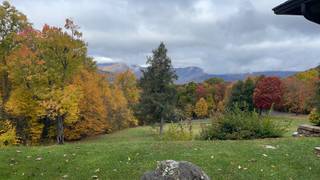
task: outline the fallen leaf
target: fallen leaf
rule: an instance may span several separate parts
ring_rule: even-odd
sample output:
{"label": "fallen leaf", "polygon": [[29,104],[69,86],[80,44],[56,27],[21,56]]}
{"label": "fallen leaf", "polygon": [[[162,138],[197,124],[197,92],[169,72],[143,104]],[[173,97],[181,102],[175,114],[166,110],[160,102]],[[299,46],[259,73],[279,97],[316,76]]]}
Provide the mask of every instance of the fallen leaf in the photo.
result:
{"label": "fallen leaf", "polygon": [[257,162],[257,160],[255,159],[251,159],[247,161],[251,162]]}
{"label": "fallen leaf", "polygon": [[265,148],[268,149],[278,149],[276,147],[269,145],[265,145]]}
{"label": "fallen leaf", "polygon": [[35,159],[37,161],[41,161],[42,159],[43,158],[39,157]]}
{"label": "fallen leaf", "polygon": [[63,178],[68,178],[68,175],[64,175],[64,176],[61,177]]}

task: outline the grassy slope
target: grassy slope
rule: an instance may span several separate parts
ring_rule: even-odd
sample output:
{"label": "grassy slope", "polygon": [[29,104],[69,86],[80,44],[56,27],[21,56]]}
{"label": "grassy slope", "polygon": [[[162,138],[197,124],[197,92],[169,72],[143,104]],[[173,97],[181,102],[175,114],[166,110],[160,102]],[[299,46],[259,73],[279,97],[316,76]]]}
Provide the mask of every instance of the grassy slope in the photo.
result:
{"label": "grassy slope", "polygon": [[[0,149],[0,179],[62,179],[63,175],[68,175],[68,179],[91,179],[93,175],[97,175],[101,179],[138,179],[145,171],[154,169],[157,161],[169,159],[190,161],[198,165],[204,169],[212,179],[320,179],[320,159],[316,157],[313,150],[315,146],[320,146],[320,138],[295,138],[289,137],[291,133],[288,133],[286,137],[279,139],[271,139],[247,141],[224,141],[206,142],[202,141],[182,142],[160,142],[154,140],[152,132],[149,127],[140,127],[119,132],[113,134],[91,139],[77,143],[72,143],[62,146],[30,147],[15,147]],[[306,120],[282,118],[276,118],[280,120],[292,121],[290,131],[294,130],[298,124],[305,123]],[[265,148],[264,145],[272,145],[278,148],[274,150]],[[195,123],[195,129],[198,129],[199,123]],[[38,157],[42,157],[40,161],[34,160]]]}

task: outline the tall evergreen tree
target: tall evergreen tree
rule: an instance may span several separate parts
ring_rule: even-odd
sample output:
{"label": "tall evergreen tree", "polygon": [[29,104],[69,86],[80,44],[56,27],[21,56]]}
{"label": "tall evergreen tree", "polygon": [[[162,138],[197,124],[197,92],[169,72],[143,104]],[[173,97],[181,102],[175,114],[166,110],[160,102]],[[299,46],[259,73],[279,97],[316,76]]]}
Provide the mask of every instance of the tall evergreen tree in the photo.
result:
{"label": "tall evergreen tree", "polygon": [[237,82],[232,86],[230,98],[228,103],[228,107],[231,108],[233,108],[236,103],[238,106],[242,106],[241,105],[243,101],[243,83],[244,85],[243,81],[239,81]]}
{"label": "tall evergreen tree", "polygon": [[244,96],[243,99],[244,97],[244,102],[246,103],[248,110],[252,111],[254,110],[253,95],[255,87],[255,82],[250,78],[248,78],[244,83],[243,92]]}
{"label": "tall evergreen tree", "polygon": [[255,90],[255,85],[254,81],[250,78],[249,78],[245,81],[239,81],[235,84],[233,86],[231,91],[231,95],[228,106],[231,108],[235,105],[236,105],[241,109],[246,109],[252,111],[254,110],[253,98],[254,88]]}
{"label": "tall evergreen tree", "polygon": [[160,136],[163,132],[163,127],[165,119],[169,118],[173,112],[176,100],[176,93],[174,83],[177,77],[171,63],[171,59],[167,55],[167,50],[164,43],[161,43],[157,49],[153,50],[153,55],[147,59],[147,64],[149,65],[146,69],[142,71],[143,75],[140,81],[140,84],[142,91],[140,102],[140,107],[139,107],[141,118],[145,123],[151,123],[160,122]]}

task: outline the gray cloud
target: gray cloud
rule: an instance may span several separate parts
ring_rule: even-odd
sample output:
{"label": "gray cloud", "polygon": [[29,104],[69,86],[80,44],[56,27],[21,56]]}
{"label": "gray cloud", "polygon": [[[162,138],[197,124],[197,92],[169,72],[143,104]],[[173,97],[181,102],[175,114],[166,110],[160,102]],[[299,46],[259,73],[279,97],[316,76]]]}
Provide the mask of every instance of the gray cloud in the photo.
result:
{"label": "gray cloud", "polygon": [[320,26],[311,23],[300,17],[275,16],[271,9],[285,0],[163,0],[159,1],[145,0],[58,0],[54,1],[42,0],[30,0],[26,1],[12,0],[12,4],[27,15],[38,29],[45,23],[57,26],[63,26],[65,18],[70,17],[79,24],[89,45],[89,52],[91,56],[96,56],[97,60],[108,61],[120,61],[132,64],[144,64],[147,56],[162,40],[166,43],[174,65],[179,67],[188,66],[199,66],[211,73],[228,73],[247,72],[267,70],[303,70],[318,65],[320,54]]}

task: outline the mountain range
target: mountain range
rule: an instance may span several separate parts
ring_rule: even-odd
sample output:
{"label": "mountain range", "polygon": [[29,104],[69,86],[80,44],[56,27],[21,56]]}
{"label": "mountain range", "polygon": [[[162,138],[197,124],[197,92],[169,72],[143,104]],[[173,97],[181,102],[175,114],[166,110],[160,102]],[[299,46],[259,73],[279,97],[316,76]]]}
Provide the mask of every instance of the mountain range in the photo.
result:
{"label": "mountain range", "polygon": [[[262,75],[269,76],[276,76],[281,78],[285,78],[293,75],[299,72],[297,71],[269,71],[257,72],[247,73],[225,74],[211,74],[207,73],[202,69],[198,67],[185,67],[183,68],[174,68],[178,76],[178,80],[175,82],[178,84],[184,84],[190,82],[202,82],[208,79],[213,78],[219,78],[223,79],[228,82],[231,82],[239,80],[243,80],[248,77],[251,76],[258,76]],[[124,63],[99,63],[98,66],[99,70],[104,72],[111,73],[120,73],[129,70],[133,71],[138,78],[142,76],[141,70],[145,68],[142,67],[137,65],[128,65]]]}

